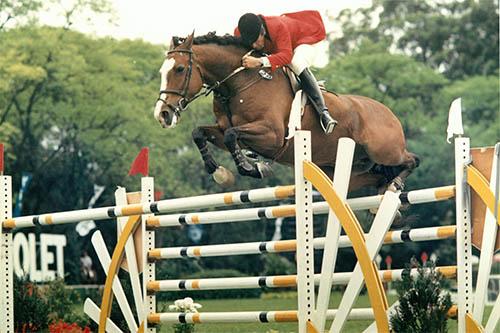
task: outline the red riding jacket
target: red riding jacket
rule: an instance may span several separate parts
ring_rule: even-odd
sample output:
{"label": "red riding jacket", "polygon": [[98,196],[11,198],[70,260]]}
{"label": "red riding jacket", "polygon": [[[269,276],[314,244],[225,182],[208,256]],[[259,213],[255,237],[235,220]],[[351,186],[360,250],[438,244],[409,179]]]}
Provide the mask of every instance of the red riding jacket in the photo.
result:
{"label": "red riding jacket", "polygon": [[[273,71],[280,67],[290,64],[292,59],[294,49],[301,44],[314,44],[326,38],[326,31],[320,13],[317,11],[311,10],[284,14],[280,16],[261,16],[264,20],[267,31],[265,42],[264,52],[271,54],[268,58],[271,65],[271,70]],[[237,27],[234,32],[234,36],[241,36]]]}

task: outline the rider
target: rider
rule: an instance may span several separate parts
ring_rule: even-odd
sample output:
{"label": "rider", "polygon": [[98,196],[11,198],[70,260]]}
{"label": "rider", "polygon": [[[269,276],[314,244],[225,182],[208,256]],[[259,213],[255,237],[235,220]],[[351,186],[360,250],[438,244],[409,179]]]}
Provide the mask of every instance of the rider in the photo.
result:
{"label": "rider", "polygon": [[319,52],[319,45],[326,37],[325,28],[320,13],[316,11],[303,11],[299,12],[284,14],[280,16],[265,16],[248,13],[240,17],[235,33],[236,36],[240,36],[244,44],[256,50],[265,52],[271,55],[262,57],[244,56],[242,60],[243,66],[247,68],[270,67],[272,71],[289,64],[291,68],[299,77],[303,88],[313,102],[314,108],[319,115],[322,128],[328,134],[332,132],[337,122],[331,116],[326,105],[320,88],[314,76],[308,67],[312,65]]}

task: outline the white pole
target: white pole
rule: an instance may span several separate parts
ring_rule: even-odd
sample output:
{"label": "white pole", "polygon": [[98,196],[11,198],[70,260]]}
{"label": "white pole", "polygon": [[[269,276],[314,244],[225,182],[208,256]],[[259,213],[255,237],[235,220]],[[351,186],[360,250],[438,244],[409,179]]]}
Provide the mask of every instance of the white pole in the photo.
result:
{"label": "white pole", "polygon": [[311,322],[314,309],[315,301],[314,278],[313,237],[313,228],[312,199],[313,195],[311,183],[305,180],[303,173],[303,161],[307,160],[311,161],[311,146],[310,144],[311,136],[309,131],[297,131],[294,140],[295,179],[296,225],[297,253],[297,266],[298,284],[297,288],[298,296],[298,333],[307,333],[307,322]]}
{"label": "white pole", "polygon": [[[289,311],[259,311],[237,312],[211,312],[189,313],[159,313],[149,317],[149,322],[160,323],[195,323],[199,324],[208,323],[244,323],[297,322],[297,311],[291,310]],[[358,308],[352,310],[349,319],[354,320],[372,320],[374,316],[372,308]],[[336,316],[337,310],[332,309],[327,311],[327,319],[330,320]]]}
{"label": "white pole", "polygon": [[31,227],[39,225],[48,225],[81,222],[79,221],[91,219],[93,220],[112,219],[117,217],[143,214],[158,213],[163,213],[193,209],[227,206],[248,203],[253,203],[284,199],[293,196],[294,192],[294,186],[279,186],[267,188],[255,189],[245,191],[240,191],[205,195],[163,200],[155,202],[152,194],[152,201],[140,204],[133,204],[122,206],[115,206],[51,213],[19,217],[12,219],[5,219],[2,223],[10,229],[19,228]]}
{"label": "white pole", "polygon": [[[366,246],[371,260],[373,261],[378,253],[383,242],[384,236],[387,232],[393,221],[397,211],[400,206],[399,193],[395,193],[390,191],[386,191],[381,205],[373,222],[366,240]],[[341,332],[350,311],[351,311],[355,301],[359,294],[364,283],[364,277],[362,273],[360,264],[357,263],[350,281],[344,293],[340,304],[338,308],[338,313],[331,326],[330,333]]]}
{"label": "white pole", "polygon": [[[147,215],[142,215],[141,230],[142,228],[142,245],[143,251],[142,255],[143,269],[143,291],[144,303],[143,301],[144,308],[143,313],[145,314],[144,325],[144,332],[151,333],[156,333],[156,327],[148,325],[147,318],[148,314],[156,312],[156,295],[147,293],[147,285],[150,281],[154,281],[156,279],[155,270],[155,263],[148,260],[148,252],[155,248],[155,234],[154,230],[147,230],[146,223],[147,218],[153,215],[145,214]],[[143,177],[141,180],[141,202],[146,205],[154,202],[154,178],[150,177]]]}
{"label": "white pole", "polygon": [[[241,243],[219,244],[195,246],[176,247],[156,248],[149,252],[149,259],[153,259],[157,260],[164,259],[176,259],[190,257],[210,257],[234,255],[241,255],[270,253],[293,252],[296,250],[296,239],[290,239],[292,240]],[[439,240],[451,238],[455,238],[456,226],[443,226],[437,227],[418,228],[407,230],[389,231],[384,238],[384,244],[396,244],[406,242],[415,242]],[[314,250],[323,249],[325,244],[325,237],[318,237],[313,240]],[[340,237],[338,247],[345,248],[353,245],[346,235]]]}
{"label": "white pole", "polygon": [[[142,289],[139,276],[139,269],[137,263],[137,254],[142,259],[142,251],[138,254],[136,253],[136,249],[134,245],[134,238],[133,235],[127,239],[125,247],[125,254],[127,262],[127,266],[133,293],[133,296],[139,324],[146,318],[143,311],[143,304]],[[126,189],[123,187],[119,187],[115,192],[115,203],[118,205],[125,205],[128,203]],[[117,223],[118,239],[121,234],[123,229],[128,221],[128,217],[117,217]]]}
{"label": "white pole", "polygon": [[[0,332],[10,333],[14,333],[14,322],[13,279],[13,249],[12,232],[4,229],[3,225],[0,225],[0,229],[1,233],[0,238],[0,312]],[[5,220],[12,217],[12,193],[11,176],[0,176],[0,196],[1,200],[0,213],[0,220]]]}
{"label": "white pole", "polygon": [[[123,287],[118,276],[115,276],[112,283],[112,288],[113,292],[116,297],[117,302],[123,314],[128,327],[131,332],[137,331],[138,327],[124,291]],[[103,269],[106,275],[108,275],[109,267],[111,263],[111,258],[104,240],[100,231],[97,231],[93,233],[91,240],[94,247],[96,253]]]}
{"label": "white pole", "polygon": [[466,185],[465,168],[470,162],[470,145],[469,138],[461,137],[455,138],[455,171],[456,193],[456,218],[457,234],[456,238],[457,260],[458,271],[457,276],[458,300],[458,333],[466,333],[465,318],[465,314],[472,312],[472,264],[471,241],[471,225],[470,188]]}
{"label": "white pole", "polygon": [[[336,259],[339,246],[339,240],[342,226],[334,212],[330,208],[327,224],[327,228],[325,238],[325,245],[321,269],[321,278],[319,286],[318,297],[314,319],[314,323],[316,328],[319,332],[323,332],[326,322],[326,316],[329,305],[332,283],[332,274],[335,269]],[[341,138],[339,141],[335,166],[335,171],[333,179],[333,186],[342,200],[345,201],[347,197],[355,146],[354,140],[347,138]]]}

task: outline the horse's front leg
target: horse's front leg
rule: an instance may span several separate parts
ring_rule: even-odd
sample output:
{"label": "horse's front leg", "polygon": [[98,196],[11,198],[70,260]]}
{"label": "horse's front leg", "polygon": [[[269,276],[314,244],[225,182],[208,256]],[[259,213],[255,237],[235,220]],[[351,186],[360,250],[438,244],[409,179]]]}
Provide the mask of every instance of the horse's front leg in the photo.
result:
{"label": "horse's front leg", "polygon": [[192,132],[192,137],[203,159],[206,171],[210,174],[213,174],[219,166],[219,165],[214,159],[208,148],[207,142],[210,142],[216,146],[222,149],[226,149],[224,143],[224,134],[222,130],[216,125],[212,125],[208,126],[202,126],[195,128]]}
{"label": "horse's front leg", "polygon": [[[272,175],[272,167],[267,163],[260,161],[253,157],[250,157],[244,154],[238,142],[239,139],[248,144],[253,143],[252,146],[259,145],[259,141],[265,142],[266,132],[267,131],[264,127],[247,124],[239,127],[234,127],[230,128],[224,132],[224,144],[231,154],[239,172],[241,175],[248,176],[255,178],[263,178]],[[267,141],[267,145],[269,145],[269,141]]]}
{"label": "horse's front leg", "polygon": [[224,143],[224,134],[220,127],[216,125],[209,125],[207,126],[201,126],[194,129],[192,133],[193,140],[198,148],[204,162],[205,170],[212,175],[215,181],[224,187],[230,186],[234,184],[234,175],[228,170],[217,163],[213,157],[208,147],[207,142],[209,142],[218,147],[224,150],[226,150]]}

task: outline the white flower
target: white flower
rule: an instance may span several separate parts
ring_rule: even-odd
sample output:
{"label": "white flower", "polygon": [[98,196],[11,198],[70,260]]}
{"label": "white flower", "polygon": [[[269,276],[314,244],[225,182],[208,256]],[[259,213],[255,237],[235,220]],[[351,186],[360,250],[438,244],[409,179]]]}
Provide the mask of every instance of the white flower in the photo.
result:
{"label": "white flower", "polygon": [[194,313],[198,312],[197,309],[202,307],[202,305],[198,303],[194,303],[193,299],[189,297],[187,297],[183,299],[179,299],[174,302],[174,305],[170,305],[169,308],[170,311],[174,311],[188,313]]}

